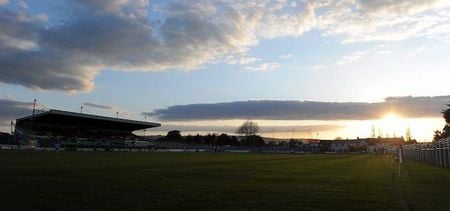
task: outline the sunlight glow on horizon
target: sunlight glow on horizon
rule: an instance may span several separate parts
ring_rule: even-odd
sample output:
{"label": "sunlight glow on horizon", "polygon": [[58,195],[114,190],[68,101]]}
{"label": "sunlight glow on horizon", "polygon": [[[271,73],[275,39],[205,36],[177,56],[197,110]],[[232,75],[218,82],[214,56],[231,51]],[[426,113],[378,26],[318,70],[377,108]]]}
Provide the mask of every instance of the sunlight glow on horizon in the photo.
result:
{"label": "sunlight glow on horizon", "polygon": [[[258,124],[261,128],[260,135],[266,137],[270,137],[284,139],[334,139],[338,137],[345,139],[367,138],[371,137],[371,128],[375,126],[376,132],[376,136],[387,137],[405,137],[406,131],[409,127],[413,138],[420,142],[431,141],[434,130],[441,130],[446,122],[441,118],[404,118],[394,113],[388,113],[380,119],[364,120],[251,120]],[[218,134],[222,133],[226,133],[230,135],[236,135],[234,132],[238,126],[246,120],[233,119],[235,120],[218,120],[178,122],[167,122],[163,123],[163,128],[147,130],[147,135],[166,135],[167,131],[164,130],[164,125],[169,125],[174,127],[181,131],[183,135],[192,135],[214,133]],[[189,126],[196,126],[202,128],[202,130],[182,129]],[[218,127],[218,129],[212,130],[207,130],[207,126]],[[329,127],[321,128],[321,126],[331,126]]]}

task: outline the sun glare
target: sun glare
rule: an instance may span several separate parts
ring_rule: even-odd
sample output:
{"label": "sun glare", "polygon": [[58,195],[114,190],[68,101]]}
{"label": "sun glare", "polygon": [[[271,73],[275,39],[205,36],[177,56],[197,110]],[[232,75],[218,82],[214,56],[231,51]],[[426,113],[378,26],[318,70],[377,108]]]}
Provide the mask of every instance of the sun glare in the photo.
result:
{"label": "sun glare", "polygon": [[390,123],[397,122],[401,120],[401,117],[394,113],[389,113],[385,115],[382,119],[385,123]]}
{"label": "sun glare", "polygon": [[394,113],[387,113],[380,121],[380,125],[379,125],[382,129],[385,136],[401,136],[401,133],[403,133],[407,126],[406,120],[398,115]]}

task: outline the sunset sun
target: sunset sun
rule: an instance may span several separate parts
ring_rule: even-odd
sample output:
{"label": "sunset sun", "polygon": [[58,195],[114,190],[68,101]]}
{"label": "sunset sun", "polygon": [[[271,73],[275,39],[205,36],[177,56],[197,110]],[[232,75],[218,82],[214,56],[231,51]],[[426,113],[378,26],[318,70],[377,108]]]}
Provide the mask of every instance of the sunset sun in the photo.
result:
{"label": "sunset sun", "polygon": [[379,126],[384,136],[391,137],[401,136],[408,126],[407,127],[406,119],[402,118],[402,117],[395,113],[391,112],[392,113],[387,113],[381,120],[380,118]]}

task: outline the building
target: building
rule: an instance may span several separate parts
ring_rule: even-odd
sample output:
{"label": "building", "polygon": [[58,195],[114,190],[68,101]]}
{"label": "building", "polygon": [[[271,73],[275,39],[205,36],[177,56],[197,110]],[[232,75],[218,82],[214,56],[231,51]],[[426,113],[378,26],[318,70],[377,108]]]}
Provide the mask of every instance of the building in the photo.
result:
{"label": "building", "polygon": [[370,138],[368,139],[369,145],[367,149],[368,154],[369,153],[378,154],[385,154],[387,150],[393,147],[397,147],[405,144],[405,141],[403,137],[395,137],[393,138]]}
{"label": "building", "polygon": [[331,145],[329,150],[332,152],[340,153],[349,152],[366,152],[369,144],[369,139],[362,139],[358,138],[356,139],[336,140],[331,141]]}
{"label": "building", "polygon": [[56,110],[51,110],[17,119],[15,126],[15,138],[24,144],[38,145],[52,145],[64,141],[102,141],[113,142],[130,140],[138,137],[132,132],[139,130],[161,126],[159,123],[145,122],[126,119],[108,117],[88,114]]}
{"label": "building", "polygon": [[12,138],[10,134],[8,133],[6,133],[0,132],[0,144],[11,144],[12,142]]}

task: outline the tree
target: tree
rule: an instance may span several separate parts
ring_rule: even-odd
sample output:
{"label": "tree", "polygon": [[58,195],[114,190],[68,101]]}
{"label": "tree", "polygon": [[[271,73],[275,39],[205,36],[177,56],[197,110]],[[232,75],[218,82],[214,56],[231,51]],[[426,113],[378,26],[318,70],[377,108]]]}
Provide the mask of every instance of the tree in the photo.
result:
{"label": "tree", "polygon": [[248,136],[247,137],[256,135],[259,131],[259,126],[255,123],[251,121],[247,120],[237,129],[236,133],[246,135],[244,136]]}
{"label": "tree", "polygon": [[378,138],[383,138],[383,136],[382,129],[380,128],[378,128]]}
{"label": "tree", "polygon": [[188,143],[194,143],[194,137],[190,134],[185,137],[185,142]]}
{"label": "tree", "polygon": [[439,130],[435,130],[434,132],[433,141],[437,141],[441,139],[442,137],[442,132]]}
{"label": "tree", "polygon": [[221,146],[222,145],[231,145],[231,139],[227,134],[223,133],[217,137],[216,144]]}
{"label": "tree", "polygon": [[[244,134],[246,137],[245,141],[253,142],[253,146],[256,146],[257,139],[256,136],[259,130],[259,126],[255,123],[251,121],[247,120],[237,129],[236,133],[240,134]],[[246,144],[247,146],[247,143]]]}
{"label": "tree", "polygon": [[169,131],[166,136],[166,139],[169,141],[180,141],[182,138],[180,131],[176,130],[171,130],[173,131]]}
{"label": "tree", "polygon": [[209,133],[208,135],[207,133],[206,137],[205,135],[203,139],[205,144],[212,146],[215,146],[216,145],[215,141],[216,143],[216,138],[217,138],[216,134],[212,133],[214,134]]}
{"label": "tree", "polygon": [[[445,138],[450,137],[450,108],[447,109],[442,111],[443,116],[444,120],[445,118],[446,124],[443,129],[442,131],[441,138]],[[446,105],[449,106],[450,106],[450,104]]]}
{"label": "tree", "polygon": [[411,136],[411,132],[410,127],[407,127],[405,137],[406,137],[406,141],[411,141],[412,137]]}
{"label": "tree", "polygon": [[[442,111],[443,116],[448,126],[450,123],[450,108],[447,109]],[[449,106],[450,106],[450,104],[446,105]]]}
{"label": "tree", "polygon": [[252,136],[247,136],[247,137],[241,140],[240,145],[243,146],[261,146],[265,145],[265,143],[263,139],[259,136],[255,135],[250,135]]}
{"label": "tree", "polygon": [[375,125],[372,125],[371,130],[371,138],[376,138],[376,130]]}
{"label": "tree", "polygon": [[[441,112],[446,122],[446,124],[444,127],[442,131],[436,130],[434,133],[433,141],[437,141],[440,139],[450,137],[450,108],[449,108],[447,109],[446,109]],[[450,104],[446,105],[449,106],[450,106]]]}

